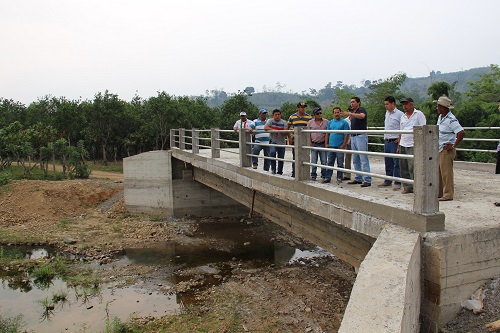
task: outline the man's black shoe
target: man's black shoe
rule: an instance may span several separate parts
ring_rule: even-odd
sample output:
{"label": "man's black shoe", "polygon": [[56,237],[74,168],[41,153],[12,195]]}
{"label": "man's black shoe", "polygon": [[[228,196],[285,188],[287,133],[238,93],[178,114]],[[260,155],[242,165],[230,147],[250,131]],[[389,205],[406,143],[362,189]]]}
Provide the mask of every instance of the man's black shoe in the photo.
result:
{"label": "man's black shoe", "polygon": [[371,185],[371,183],[363,182],[361,185],[361,187],[370,187]]}

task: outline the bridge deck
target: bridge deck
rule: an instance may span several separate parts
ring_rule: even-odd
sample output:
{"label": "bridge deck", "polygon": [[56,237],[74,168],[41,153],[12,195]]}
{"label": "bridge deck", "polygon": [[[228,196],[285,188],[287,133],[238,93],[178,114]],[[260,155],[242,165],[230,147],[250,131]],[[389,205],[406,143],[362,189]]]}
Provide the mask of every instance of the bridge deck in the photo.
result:
{"label": "bridge deck", "polygon": [[[494,228],[500,226],[500,207],[496,207],[493,203],[500,202],[500,176],[493,174],[494,165],[489,168],[476,168],[469,165],[464,166],[460,163],[455,163],[455,200],[446,202],[440,202],[440,209],[445,215],[445,228],[448,232],[461,234],[480,229]],[[368,199],[373,198],[388,200],[394,205],[411,210],[413,205],[414,194],[403,195],[398,191],[394,191],[390,188],[378,188],[377,184],[381,183],[382,179],[372,178],[372,187],[362,188],[358,185],[348,185],[345,181],[338,186],[335,181],[324,185],[319,181],[306,181],[311,185],[320,187],[333,191],[343,191],[347,190],[353,193],[358,193]],[[221,150],[220,160],[235,165],[239,165],[238,149]],[[370,157],[371,172],[383,175],[385,172],[383,159]],[[291,163],[285,162],[283,175],[275,175],[276,177],[291,178]],[[263,160],[259,158],[259,167],[253,172],[266,173],[262,168]],[[210,149],[200,150],[200,155],[210,157]],[[285,159],[291,160],[291,150],[286,150]]]}

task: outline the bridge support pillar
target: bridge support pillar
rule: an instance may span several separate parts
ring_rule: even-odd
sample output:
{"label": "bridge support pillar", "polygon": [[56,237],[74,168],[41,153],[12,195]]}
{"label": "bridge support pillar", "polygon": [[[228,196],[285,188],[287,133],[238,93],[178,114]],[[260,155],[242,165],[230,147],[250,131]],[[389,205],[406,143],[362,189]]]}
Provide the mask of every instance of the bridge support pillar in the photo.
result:
{"label": "bridge support pillar", "polygon": [[239,216],[248,214],[249,210],[243,205],[221,193],[193,180],[193,167],[189,164],[171,157],[171,151],[152,151],[127,158],[123,160],[125,189],[124,193],[125,207],[132,212],[143,212],[165,217],[174,216],[180,217],[185,215],[200,216]]}

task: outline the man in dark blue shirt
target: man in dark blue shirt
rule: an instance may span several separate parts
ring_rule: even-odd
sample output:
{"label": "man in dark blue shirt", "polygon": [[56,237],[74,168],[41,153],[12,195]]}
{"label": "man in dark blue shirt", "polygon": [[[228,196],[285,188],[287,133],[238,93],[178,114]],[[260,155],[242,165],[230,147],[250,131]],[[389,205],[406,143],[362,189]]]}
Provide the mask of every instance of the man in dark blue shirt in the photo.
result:
{"label": "man in dark blue shirt", "polygon": [[[343,111],[343,116],[350,116],[351,120],[351,131],[360,130],[367,130],[367,113],[365,109],[360,106],[360,97],[351,97],[350,104],[352,111]],[[368,151],[368,137],[366,133],[353,133],[351,136],[351,149],[354,151]],[[370,167],[368,155],[360,154],[353,154],[352,160],[355,170],[370,173]],[[371,186],[371,177],[366,175],[356,174],[355,179],[347,184],[361,184],[361,187],[367,187]]]}

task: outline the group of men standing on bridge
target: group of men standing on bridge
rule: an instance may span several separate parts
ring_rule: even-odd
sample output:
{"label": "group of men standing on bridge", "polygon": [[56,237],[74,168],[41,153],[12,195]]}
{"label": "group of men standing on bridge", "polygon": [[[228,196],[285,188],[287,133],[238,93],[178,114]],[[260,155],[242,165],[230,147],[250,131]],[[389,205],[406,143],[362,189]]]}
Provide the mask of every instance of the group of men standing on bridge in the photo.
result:
{"label": "group of men standing on bridge", "polygon": [[[264,159],[264,170],[283,175],[283,161],[286,143],[294,145],[294,134],[287,131],[279,134],[279,130],[292,130],[297,126],[317,131],[328,130],[342,130],[363,131],[367,130],[367,111],[363,108],[359,97],[352,97],[347,111],[343,111],[340,107],[333,107],[333,119],[329,120],[322,118],[322,109],[319,107],[313,108],[313,116],[305,112],[307,105],[303,102],[297,103],[297,111],[289,117],[288,121],[281,119],[281,111],[277,109],[272,110],[272,118],[267,119],[267,109],[260,109],[258,118],[253,121],[248,119],[245,112],[240,112],[240,118],[233,126],[234,131],[245,129],[254,134],[255,142],[252,149],[252,168],[257,169],[259,151],[264,150],[264,157],[278,158],[278,163],[273,159]],[[338,168],[344,169],[344,158],[346,154],[346,168],[350,170],[351,154],[354,169],[364,174],[356,174],[352,181],[349,174],[344,174],[342,170],[337,171],[336,178],[338,185],[344,180],[350,180],[347,184],[354,185],[358,184],[362,187],[370,187],[372,182],[368,155],[363,153],[368,151],[368,133],[333,133],[311,132],[311,164],[317,164],[319,158],[321,165],[335,166],[335,161]],[[443,95],[435,102],[437,105],[439,133],[439,201],[454,200],[453,162],[457,148],[466,133],[452,113],[453,103],[448,97]],[[413,130],[414,126],[426,125],[426,116],[415,108],[413,99],[408,97],[400,101],[405,112],[401,111],[396,107],[396,99],[392,96],[387,96],[384,101],[386,110],[384,127],[385,131],[396,130]],[[384,133],[384,153],[413,155],[414,142],[413,134]],[[409,179],[414,179],[412,159],[391,157],[385,157],[385,170],[386,176]],[[392,186],[394,190],[401,190],[401,182],[387,179],[377,186],[382,187]],[[321,168],[322,183],[330,183],[333,175],[333,170]],[[413,193],[413,186],[403,182],[402,194]],[[316,166],[311,166],[311,179],[316,180],[318,175]],[[317,150],[313,148],[332,148],[336,151]],[[292,177],[295,177],[295,164],[292,163]],[[341,151],[352,149],[352,153],[342,153]],[[295,151],[292,147],[293,160],[295,160]],[[258,145],[260,143],[273,145]]]}

